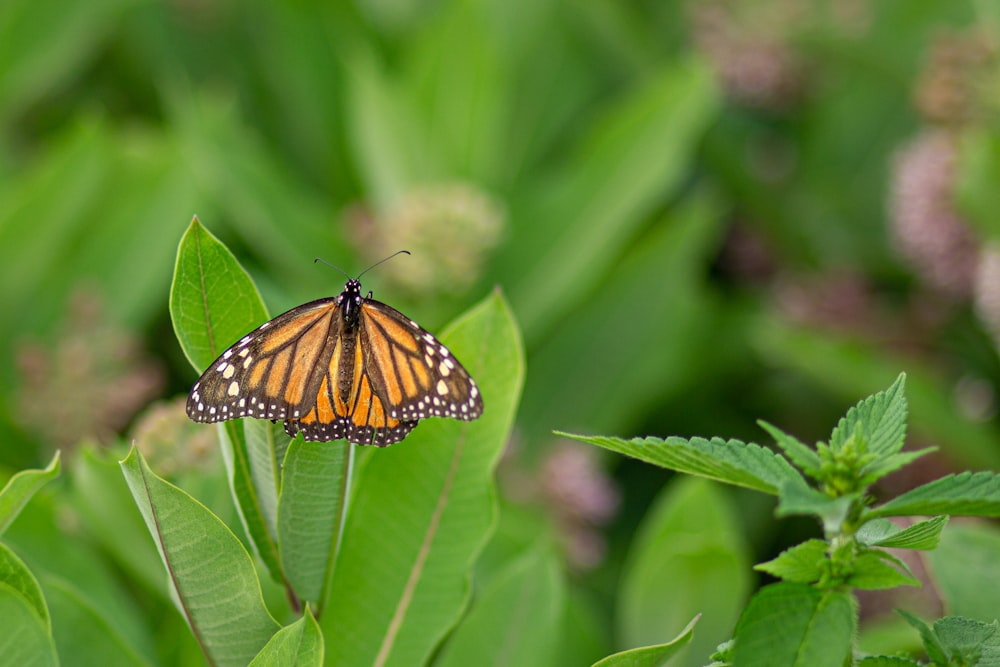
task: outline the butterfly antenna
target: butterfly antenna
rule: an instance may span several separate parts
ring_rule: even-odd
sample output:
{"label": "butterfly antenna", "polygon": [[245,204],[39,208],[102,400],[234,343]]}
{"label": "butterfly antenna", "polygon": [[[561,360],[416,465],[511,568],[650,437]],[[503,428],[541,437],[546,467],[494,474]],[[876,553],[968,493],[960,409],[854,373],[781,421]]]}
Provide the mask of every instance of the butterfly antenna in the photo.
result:
{"label": "butterfly antenna", "polygon": [[342,273],[349,279],[351,279],[351,276],[341,268],[319,257],[314,258],[314,263],[323,263],[329,267],[333,268]]}
{"label": "butterfly antenna", "polygon": [[390,255],[370,266],[363,271],[358,275],[356,279],[361,279],[359,278],[370,270],[400,254],[412,254],[407,250],[400,250]]}

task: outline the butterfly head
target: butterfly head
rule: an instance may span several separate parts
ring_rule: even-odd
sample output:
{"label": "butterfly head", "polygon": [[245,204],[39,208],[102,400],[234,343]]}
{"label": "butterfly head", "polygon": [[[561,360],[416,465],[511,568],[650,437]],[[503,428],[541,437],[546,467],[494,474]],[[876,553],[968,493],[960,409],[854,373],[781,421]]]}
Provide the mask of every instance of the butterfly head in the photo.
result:
{"label": "butterfly head", "polygon": [[361,294],[361,284],[359,280],[351,278],[346,283],[344,289],[340,295],[340,304],[343,311],[343,317],[347,320],[356,320],[363,300]]}

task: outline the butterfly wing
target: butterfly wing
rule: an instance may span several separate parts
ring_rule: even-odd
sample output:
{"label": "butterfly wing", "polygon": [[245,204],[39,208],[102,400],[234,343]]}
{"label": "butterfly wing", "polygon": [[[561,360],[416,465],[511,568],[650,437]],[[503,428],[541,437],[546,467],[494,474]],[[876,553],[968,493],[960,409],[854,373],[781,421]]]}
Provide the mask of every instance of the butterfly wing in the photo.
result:
{"label": "butterfly wing", "polygon": [[[212,364],[193,387],[187,402],[188,417],[199,422],[215,422],[242,417],[282,420],[290,437],[300,432],[307,441],[328,441],[342,438],[357,444],[385,446],[402,440],[424,417],[439,416],[472,421],[482,415],[483,403],[477,385],[457,359],[434,336],[395,309],[347,290],[339,296],[307,303],[274,318],[235,343]],[[341,304],[353,295],[359,302],[357,317],[345,317]]]}
{"label": "butterfly wing", "polygon": [[372,393],[377,396],[390,419],[414,421],[434,416],[466,420],[477,419],[483,412],[482,397],[474,380],[450,351],[431,334],[403,314],[387,305],[370,299],[365,299],[361,309],[359,332],[361,347],[365,352],[365,370]]}
{"label": "butterfly wing", "polygon": [[339,297],[316,300],[295,308],[271,320],[242,338],[224,352],[204,373],[191,390],[187,403],[187,414],[193,421],[209,423],[242,417],[250,417],[275,420],[296,419],[313,409],[322,381],[339,345],[342,319],[339,315]]}

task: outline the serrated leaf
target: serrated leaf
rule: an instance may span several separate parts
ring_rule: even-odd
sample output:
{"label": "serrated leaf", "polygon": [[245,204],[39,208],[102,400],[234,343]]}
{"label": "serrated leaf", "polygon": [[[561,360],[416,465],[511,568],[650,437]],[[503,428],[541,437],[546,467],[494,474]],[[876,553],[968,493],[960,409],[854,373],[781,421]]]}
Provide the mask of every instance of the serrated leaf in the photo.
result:
{"label": "serrated leaf", "polygon": [[848,410],[847,415],[841,419],[831,435],[830,446],[836,449],[842,447],[854,434],[859,425],[861,435],[867,444],[867,452],[885,456],[896,453],[901,449],[905,441],[907,412],[907,404],[905,394],[905,373],[901,373],[890,387],[867,398]]}
{"label": "serrated leaf", "polygon": [[58,451],[45,469],[37,470],[23,470],[12,476],[0,492],[0,535],[2,535],[33,495],[49,481],[59,475],[60,466],[60,455]]}
{"label": "serrated leaf", "polygon": [[946,476],[911,490],[867,512],[865,518],[892,516],[933,515],[1000,516],[1000,477],[995,473],[983,471],[981,472],[965,472]]}
{"label": "serrated leaf", "polygon": [[[185,354],[196,370],[200,372],[213,362],[224,349],[267,319],[267,311],[253,282],[229,250],[194,217],[179,244],[170,297],[170,314],[176,336]],[[276,478],[268,486],[256,487],[254,478],[266,478],[261,462],[269,458],[269,454],[249,451],[243,422],[227,421],[217,425],[230,484],[244,525],[254,547],[275,580],[282,580],[279,555],[273,532]],[[247,426],[254,433],[260,433],[264,426],[258,424]]]}
{"label": "serrated leaf", "polygon": [[937,665],[945,665],[949,664],[947,651],[937,635],[930,626],[914,615],[902,609],[896,609],[896,613],[903,617],[910,625],[917,629],[921,637],[925,651],[930,659]]}
{"label": "serrated leaf", "polygon": [[861,468],[859,472],[860,486],[869,486],[878,480],[929,453],[937,451],[937,447],[929,447],[921,450],[902,452],[878,458]]}
{"label": "serrated leaf", "polygon": [[499,292],[492,294],[461,318],[440,337],[477,379],[486,407],[482,417],[472,422],[438,419],[424,420],[401,444],[371,452],[359,466],[326,608],[319,622],[326,637],[335,638],[327,647],[327,660],[332,664],[424,665],[437,645],[458,619],[467,602],[469,574],[475,559],[491,531],[494,519],[493,470],[509,434],[523,379],[523,348],[511,311]]}
{"label": "serrated leaf", "polygon": [[732,663],[744,667],[842,667],[850,653],[856,625],[855,603],[849,594],[831,591],[820,591],[808,585],[784,582],[763,587],[750,601],[736,628]]}
{"label": "serrated leaf", "polygon": [[559,561],[548,547],[534,549],[514,560],[477,594],[475,604],[449,638],[434,667],[460,667],[482,663],[484,656],[491,656],[490,664],[496,667],[548,667],[556,663],[556,657],[563,648],[560,644],[560,628],[563,618],[566,592]]}
{"label": "serrated leaf", "polygon": [[790,460],[808,475],[814,478],[818,477],[821,465],[821,461],[817,452],[794,437],[765,421],[759,419],[758,424],[768,432],[775,439],[776,443]]}
{"label": "serrated leaf", "polygon": [[984,622],[957,616],[949,616],[937,620],[932,628],[953,660],[951,664],[967,664],[979,667],[998,667],[1000,663],[1000,621]]}
{"label": "serrated leaf", "polygon": [[694,627],[701,616],[699,615],[691,620],[678,636],[669,642],[657,645],[634,648],[610,655],[595,663],[592,667],[662,667],[683,648],[689,644],[693,636]]}
{"label": "serrated leaf", "polygon": [[22,560],[8,547],[0,542],[0,582],[22,598],[24,602],[28,604],[42,622],[47,633],[51,633],[51,624],[49,612],[39,584],[37,580]]}
{"label": "serrated leaf", "polygon": [[592,444],[665,468],[776,495],[783,483],[797,483],[805,487],[805,480],[784,458],[768,449],[752,443],[716,438],[708,440],[698,437],[689,440],[678,437],[670,437],[665,440],[653,437],[628,439],[600,436],[587,436],[556,432],[560,435]]}
{"label": "serrated leaf", "polygon": [[905,528],[901,528],[893,524],[888,519],[876,519],[867,522],[859,528],[855,536],[860,543],[870,546],[879,546],[889,548],[899,548],[921,550],[931,550],[936,548],[940,539],[941,532],[948,521],[948,516],[938,516],[931,519],[916,523]]}
{"label": "serrated leaf", "polygon": [[181,610],[210,661],[216,665],[243,666],[250,662],[279,627],[264,606],[260,585],[252,559],[227,526],[206,508],[181,490],[154,475],[134,446],[121,466],[136,503],[159,550]]}
{"label": "serrated leaf", "polygon": [[813,583],[819,581],[824,571],[822,564],[827,560],[828,545],[825,541],[817,539],[811,539],[785,550],[774,559],[757,565],[753,569],[766,572],[777,578],[796,583]]}
{"label": "serrated leaf", "polygon": [[344,517],[346,512],[350,470],[355,449],[344,441],[328,442],[306,442],[297,436],[288,447],[281,473],[282,477],[278,511],[278,533],[282,565],[290,584],[300,598],[311,602],[321,610],[343,528]]}
{"label": "serrated leaf", "polygon": [[248,667],[319,667],[323,666],[324,646],[323,639],[320,629],[308,606],[305,612],[296,622],[284,627],[273,635],[264,647],[250,663]]}
{"label": "serrated leaf", "polygon": [[862,552],[854,558],[852,572],[845,580],[846,584],[855,588],[867,590],[879,590],[897,587],[903,585],[920,586],[920,582],[910,575],[900,571],[896,566],[886,562],[888,560],[905,569],[905,564],[889,554],[876,549]]}
{"label": "serrated leaf", "polygon": [[20,593],[5,583],[0,581],[0,616],[3,620],[3,632],[0,632],[0,655],[5,664],[20,667],[56,667],[59,663],[53,641],[43,621]]}
{"label": "serrated leaf", "polygon": [[811,514],[820,517],[827,532],[837,531],[845,520],[852,505],[860,499],[860,494],[851,494],[835,498],[829,496],[807,485],[792,482],[782,486],[779,495],[779,502],[775,512],[776,516],[781,517],[791,515]]}

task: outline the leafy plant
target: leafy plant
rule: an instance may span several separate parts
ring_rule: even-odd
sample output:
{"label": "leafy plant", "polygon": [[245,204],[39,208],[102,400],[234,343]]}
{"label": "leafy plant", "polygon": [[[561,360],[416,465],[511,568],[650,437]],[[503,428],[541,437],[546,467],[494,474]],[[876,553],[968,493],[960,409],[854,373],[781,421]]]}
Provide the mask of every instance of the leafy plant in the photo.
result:
{"label": "leafy plant", "polygon": [[[401,447],[363,452],[343,443],[309,443],[276,433],[271,424],[259,421],[227,422],[219,427],[233,494],[251,544],[272,579],[283,587],[290,606],[281,613],[266,606],[252,555],[222,521],[188,494],[155,475],[135,448],[121,464],[126,480],[161,555],[179,608],[212,665],[274,664],[424,664],[468,605],[469,572],[493,524],[492,472],[511,425],[523,375],[519,337],[500,294],[490,296],[441,336],[476,375],[490,410],[475,423],[437,421],[425,422]],[[266,316],[253,284],[228,250],[195,219],[181,241],[171,298],[174,327],[189,359],[200,371],[228,344]],[[275,617],[292,617],[285,625]]]}
{"label": "leafy plant", "polygon": [[[756,444],[717,438],[642,438],[630,439],[565,435],[669,469],[778,496],[777,516],[810,515],[822,522],[823,538],[804,541],[754,568],[781,580],[760,589],[745,607],[734,631],[734,639],[714,656],[717,665],[848,665],[856,651],[858,603],[853,591],[920,585],[906,564],[886,549],[890,548],[929,551],[935,549],[950,515],[1000,517],[1000,476],[988,471],[944,476],[879,504],[871,487],[882,478],[933,450],[904,451],[907,411],[903,373],[890,387],[853,406],[835,427],[828,442],[809,447],[773,425],[761,421],[761,426],[774,437],[780,453]],[[907,612],[899,612],[919,631],[928,657],[933,665],[995,665],[999,658],[995,634],[1000,625],[957,616],[946,617],[929,626]],[[864,657],[857,665],[918,665],[914,659],[895,657]],[[903,528],[891,522],[887,517],[931,516]]]}

